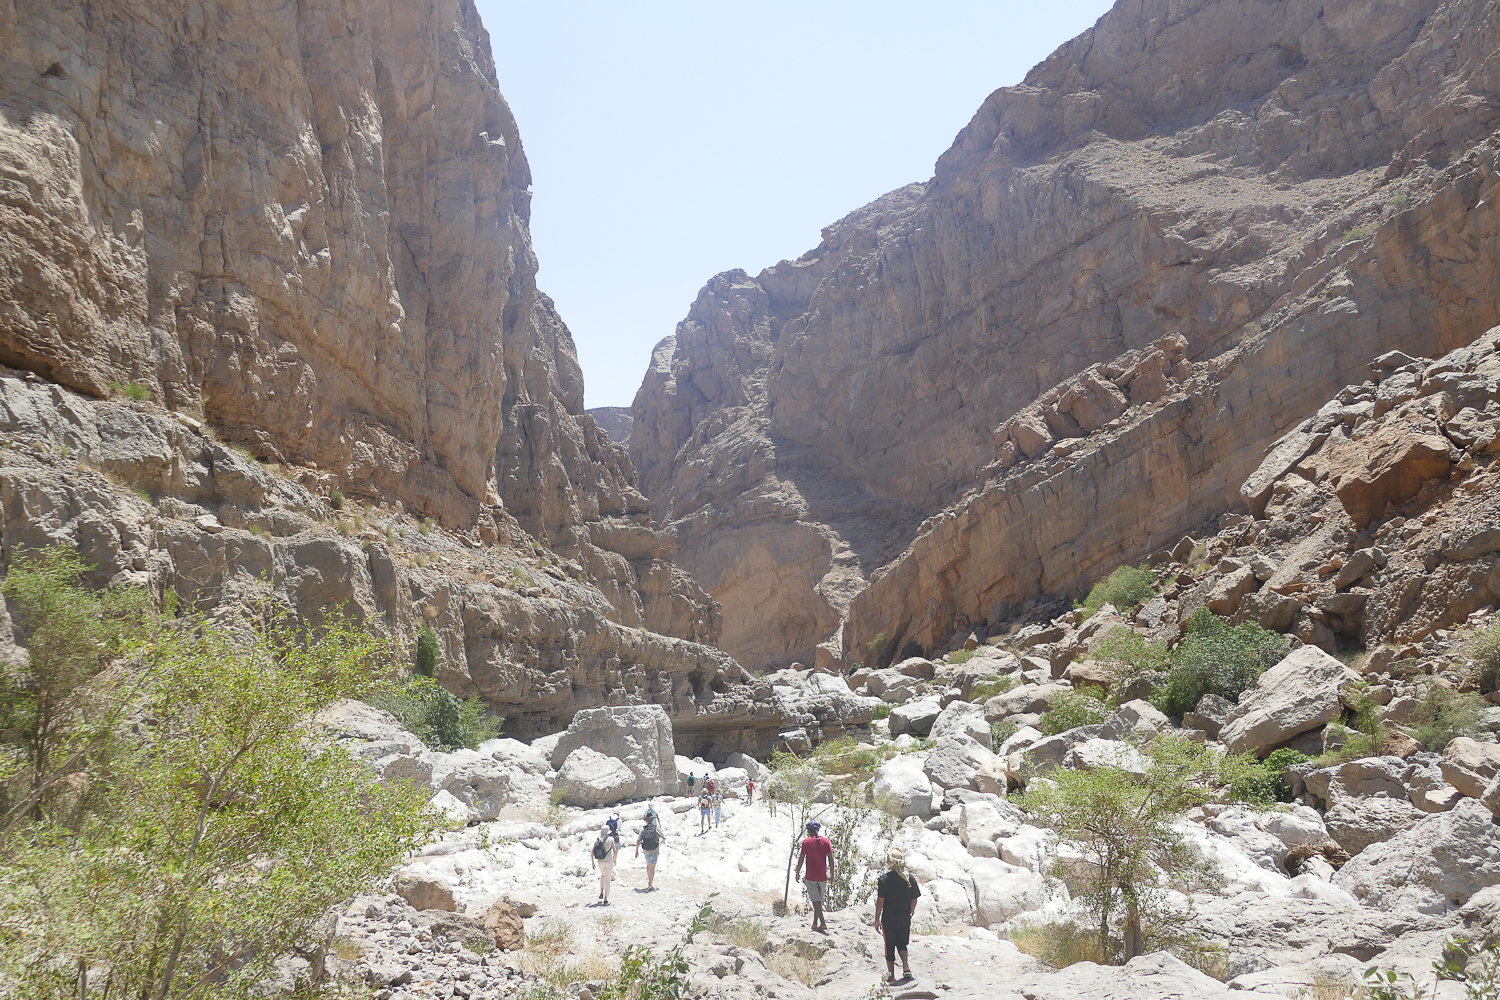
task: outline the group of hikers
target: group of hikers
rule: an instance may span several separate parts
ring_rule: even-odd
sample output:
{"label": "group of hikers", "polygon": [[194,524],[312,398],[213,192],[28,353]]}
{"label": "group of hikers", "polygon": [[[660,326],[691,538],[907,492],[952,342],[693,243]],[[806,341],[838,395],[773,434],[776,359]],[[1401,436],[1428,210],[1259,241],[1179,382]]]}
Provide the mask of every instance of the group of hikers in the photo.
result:
{"label": "group of hikers", "polygon": [[[922,892],[916,879],[906,869],[904,851],[894,845],[887,851],[887,870],[877,881],[874,920],[884,939],[888,982],[908,981],[912,976],[908,954],[912,917]],[[834,848],[829,838],[821,834],[821,823],[810,819],[805,825],[805,836],[801,839],[796,868],[796,879],[802,882],[813,910],[812,931],[828,933],[824,909],[834,865]],[[591,866],[600,872],[599,905],[608,906],[613,873],[622,845],[618,812],[608,818],[591,850]],[[645,854],[649,892],[655,891],[654,880],[662,844],[665,838],[653,800],[648,800],[642,829],[635,843],[635,857]],[[714,827],[718,825],[723,796],[713,779],[705,776],[704,788],[699,794],[700,836],[704,834],[712,811]],[[895,976],[895,961],[899,954],[903,975],[899,981]],[[775,814],[773,789],[768,789],[765,799]],[[688,780],[690,796],[697,779],[690,773]],[[755,786],[752,779],[748,787],[751,797]]]}
{"label": "group of hikers", "polygon": [[[705,773],[702,788],[697,795],[700,818],[700,836],[704,835],[710,827],[716,828],[722,823],[722,809],[724,798],[722,790],[717,784],[714,778]],[[689,798],[693,796],[698,780],[696,773],[690,772],[686,779]],[[753,804],[754,794],[757,785],[752,777],[747,783],[747,804]],[[773,817],[775,813],[773,804],[772,813]]]}

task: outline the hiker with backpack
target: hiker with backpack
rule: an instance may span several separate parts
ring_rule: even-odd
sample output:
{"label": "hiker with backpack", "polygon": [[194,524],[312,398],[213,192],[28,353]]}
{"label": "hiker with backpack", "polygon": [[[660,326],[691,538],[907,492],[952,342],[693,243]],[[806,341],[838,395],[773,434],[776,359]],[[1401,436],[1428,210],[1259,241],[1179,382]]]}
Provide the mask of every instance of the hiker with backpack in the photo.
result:
{"label": "hiker with backpack", "polygon": [[774,781],[768,784],[764,793],[764,799],[768,805],[769,811],[772,818],[777,817],[777,797]]}
{"label": "hiker with backpack", "polygon": [[753,804],[753,796],[755,788],[755,783],[752,777],[747,784],[747,805]]}
{"label": "hiker with backpack", "polygon": [[653,808],[649,806],[645,818],[645,824],[636,844],[636,858],[644,849],[645,853],[648,881],[647,891],[654,891],[654,876],[659,857],[661,844],[665,837],[657,823],[658,818]]}
{"label": "hiker with backpack", "polygon": [[696,782],[696,776],[694,772],[689,772],[686,780],[688,791],[688,796],[691,797],[694,793]]}
{"label": "hiker with backpack", "polygon": [[830,839],[820,835],[820,822],[809,820],[806,824],[807,835],[802,841],[796,868],[796,878],[802,879],[803,867],[806,863],[806,875],[804,886],[813,908],[813,919],[812,930],[827,934],[827,926],[823,911],[832,864],[832,849]]}
{"label": "hiker with backpack", "polygon": [[713,817],[714,827],[717,829],[721,822],[722,816],[723,795],[721,791],[715,790],[712,795],[713,809]]}
{"label": "hiker with backpack", "polygon": [[707,831],[712,809],[712,796],[708,789],[704,788],[698,797],[698,805],[700,813],[700,836],[704,835]]}
{"label": "hiker with backpack", "polygon": [[609,890],[619,846],[616,832],[610,825],[603,826],[591,852],[591,868],[597,868],[600,873],[600,889],[599,898],[604,906],[609,905]]}
{"label": "hiker with backpack", "polygon": [[888,871],[877,880],[877,896],[875,906],[875,922],[881,929],[885,944],[885,954],[888,973],[887,982],[895,982],[894,960],[899,952],[903,969],[902,982],[912,979],[908,956],[908,947],[912,920],[921,892],[915,877],[906,871],[904,853],[901,848],[892,845],[887,854]]}

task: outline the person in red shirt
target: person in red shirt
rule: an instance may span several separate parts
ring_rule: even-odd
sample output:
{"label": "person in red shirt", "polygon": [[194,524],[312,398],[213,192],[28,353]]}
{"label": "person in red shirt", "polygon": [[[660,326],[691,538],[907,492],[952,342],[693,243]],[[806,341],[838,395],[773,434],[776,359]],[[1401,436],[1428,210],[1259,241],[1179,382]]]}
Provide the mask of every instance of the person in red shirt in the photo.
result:
{"label": "person in red shirt", "polygon": [[828,882],[832,867],[832,848],[829,839],[819,834],[820,824],[814,820],[806,823],[807,836],[801,841],[801,848],[796,870],[796,877],[802,880],[804,862],[806,866],[806,876],[804,884],[813,909],[812,930],[827,933],[826,920],[823,913],[823,906],[826,896]]}

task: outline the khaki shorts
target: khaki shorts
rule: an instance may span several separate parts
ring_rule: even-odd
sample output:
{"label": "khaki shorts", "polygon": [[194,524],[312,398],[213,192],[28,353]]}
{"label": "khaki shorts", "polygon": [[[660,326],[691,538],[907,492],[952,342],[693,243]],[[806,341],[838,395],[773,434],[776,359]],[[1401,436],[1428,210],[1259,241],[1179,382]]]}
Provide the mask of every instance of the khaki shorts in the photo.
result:
{"label": "khaki shorts", "polygon": [[821,903],[825,900],[827,883],[826,881],[821,881],[805,880],[804,884],[807,892],[808,897],[811,902]]}

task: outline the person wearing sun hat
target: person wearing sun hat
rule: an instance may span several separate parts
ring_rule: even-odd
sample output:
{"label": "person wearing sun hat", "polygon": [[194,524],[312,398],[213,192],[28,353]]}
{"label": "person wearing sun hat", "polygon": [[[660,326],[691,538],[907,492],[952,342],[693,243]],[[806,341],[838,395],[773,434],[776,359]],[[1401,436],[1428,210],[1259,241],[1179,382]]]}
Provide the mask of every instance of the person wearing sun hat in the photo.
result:
{"label": "person wearing sun hat", "polygon": [[892,846],[887,853],[888,871],[877,880],[877,896],[875,906],[875,920],[884,937],[888,982],[895,982],[894,960],[899,952],[903,969],[902,982],[912,977],[908,956],[911,921],[921,893],[916,879],[906,871],[904,853],[900,847]]}
{"label": "person wearing sun hat", "polygon": [[806,823],[806,836],[801,842],[801,848],[797,864],[797,878],[802,879],[804,862],[806,866],[804,885],[813,908],[812,930],[827,933],[826,920],[823,913],[823,906],[826,898],[828,881],[833,867],[832,846],[828,838],[820,835],[820,823],[811,820]]}

